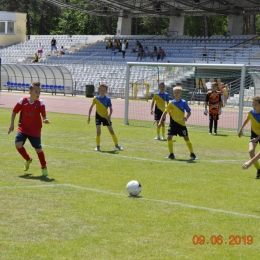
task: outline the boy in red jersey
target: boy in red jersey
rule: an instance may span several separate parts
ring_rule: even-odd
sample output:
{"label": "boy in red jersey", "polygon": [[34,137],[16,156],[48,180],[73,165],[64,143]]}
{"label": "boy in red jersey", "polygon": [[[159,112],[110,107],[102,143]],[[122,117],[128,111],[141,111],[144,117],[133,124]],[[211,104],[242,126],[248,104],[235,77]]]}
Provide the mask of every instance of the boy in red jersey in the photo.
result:
{"label": "boy in red jersey", "polygon": [[43,177],[48,175],[48,173],[44,153],[42,149],[41,142],[41,137],[42,119],[44,124],[49,124],[50,122],[46,117],[45,106],[43,102],[39,97],[41,88],[40,89],[41,84],[39,82],[35,82],[30,85],[29,92],[30,96],[28,97],[21,98],[15,106],[13,110],[11,118],[11,123],[8,132],[9,135],[14,129],[14,122],[16,115],[20,112],[18,127],[18,132],[16,136],[15,143],[16,148],[21,155],[25,160],[24,166],[24,170],[27,171],[32,161],[32,159],[25,150],[24,144],[28,138],[30,142],[33,147],[34,147],[39,159],[41,165]]}

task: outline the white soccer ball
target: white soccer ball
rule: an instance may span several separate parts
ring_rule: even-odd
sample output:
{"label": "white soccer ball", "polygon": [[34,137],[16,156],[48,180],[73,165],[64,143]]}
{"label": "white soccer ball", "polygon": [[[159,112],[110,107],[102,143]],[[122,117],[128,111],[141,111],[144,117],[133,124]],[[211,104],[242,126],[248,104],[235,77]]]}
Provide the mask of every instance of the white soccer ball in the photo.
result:
{"label": "white soccer ball", "polygon": [[136,196],[141,193],[142,188],[141,184],[137,181],[135,180],[131,180],[133,181],[128,182],[126,186],[126,189],[130,196]]}

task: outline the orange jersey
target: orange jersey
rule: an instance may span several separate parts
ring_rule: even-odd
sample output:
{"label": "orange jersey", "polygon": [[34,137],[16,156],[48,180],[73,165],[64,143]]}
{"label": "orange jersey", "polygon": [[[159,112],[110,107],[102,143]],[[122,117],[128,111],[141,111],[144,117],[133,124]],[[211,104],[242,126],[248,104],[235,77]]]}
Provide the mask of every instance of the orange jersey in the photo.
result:
{"label": "orange jersey", "polygon": [[214,91],[214,93],[212,90],[208,91],[206,95],[206,100],[204,100],[208,103],[209,107],[209,114],[213,115],[218,115],[219,110],[221,107],[221,92],[219,91]]}

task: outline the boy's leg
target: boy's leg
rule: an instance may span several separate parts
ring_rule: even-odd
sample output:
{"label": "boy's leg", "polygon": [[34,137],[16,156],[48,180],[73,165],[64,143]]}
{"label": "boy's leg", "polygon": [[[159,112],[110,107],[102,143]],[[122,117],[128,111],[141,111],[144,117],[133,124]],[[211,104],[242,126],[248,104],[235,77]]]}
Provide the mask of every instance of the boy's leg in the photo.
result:
{"label": "boy's leg", "polygon": [[218,120],[214,120],[214,134],[217,134],[217,132]]}
{"label": "boy's leg", "polygon": [[[249,154],[252,159],[255,155],[255,149],[258,143],[259,142],[255,143],[251,142],[249,144]],[[256,169],[259,170],[260,168],[260,166],[258,160],[256,160],[253,164]]]}
{"label": "boy's leg", "polygon": [[209,115],[209,132],[211,135],[212,131],[213,123],[213,119],[211,115]]}
{"label": "boy's leg", "polygon": [[24,170],[27,171],[29,168],[29,166],[32,161],[32,160],[24,147],[25,146],[23,146],[27,138],[27,136],[22,133],[20,133],[18,132],[16,136],[15,143],[16,148],[17,150],[20,154],[25,160],[24,166]]}
{"label": "boy's leg", "polygon": [[107,126],[109,131],[111,135],[116,148],[117,148],[117,149],[122,151],[123,149],[118,143],[118,141],[117,136],[116,136],[112,127],[112,125],[108,126]]}
{"label": "boy's leg", "polygon": [[95,150],[99,151],[100,149],[100,141],[101,129],[101,125],[96,125],[96,139],[95,137],[96,141],[96,146]]}
{"label": "boy's leg", "polygon": [[41,166],[42,169],[47,168],[46,163],[44,152],[42,149],[35,149],[39,159]]}

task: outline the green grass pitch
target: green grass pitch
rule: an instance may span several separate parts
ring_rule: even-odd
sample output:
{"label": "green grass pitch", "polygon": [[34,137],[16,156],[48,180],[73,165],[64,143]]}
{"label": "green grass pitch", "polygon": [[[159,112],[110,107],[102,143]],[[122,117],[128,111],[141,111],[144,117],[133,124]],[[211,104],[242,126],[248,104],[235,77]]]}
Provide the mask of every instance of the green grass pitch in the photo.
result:
{"label": "green grass pitch", "polygon": [[[28,142],[25,147],[34,160],[27,172],[23,172],[23,160],[14,147],[15,132],[8,135],[7,131],[10,123],[11,109],[0,109],[0,220],[0,259],[16,260],[21,259],[102,259],[106,260],[155,259],[229,259],[259,259],[260,241],[260,206],[259,202],[260,180],[255,179],[256,171],[253,167],[242,171],[241,164],[248,160],[248,137],[239,137],[220,131],[218,136],[209,136],[207,131],[203,132],[189,128],[189,136],[199,160],[194,162],[189,159],[189,152],[182,137],[174,137],[174,150],[176,159],[172,161],[165,158],[168,154],[167,142],[153,140],[156,134],[155,127],[151,128],[136,127],[123,125],[123,120],[112,119],[115,132],[124,151],[116,151],[112,140],[106,127],[102,127],[101,144],[101,152],[95,151],[95,125],[93,116],[91,123],[87,125],[86,116],[51,113],[47,113],[52,124],[43,126],[42,140],[49,171],[49,178],[42,178],[39,161],[35,152]],[[143,190],[138,198],[128,197],[125,187],[129,180],[137,180],[142,184]],[[196,236],[200,236],[200,244],[197,244]]]}

